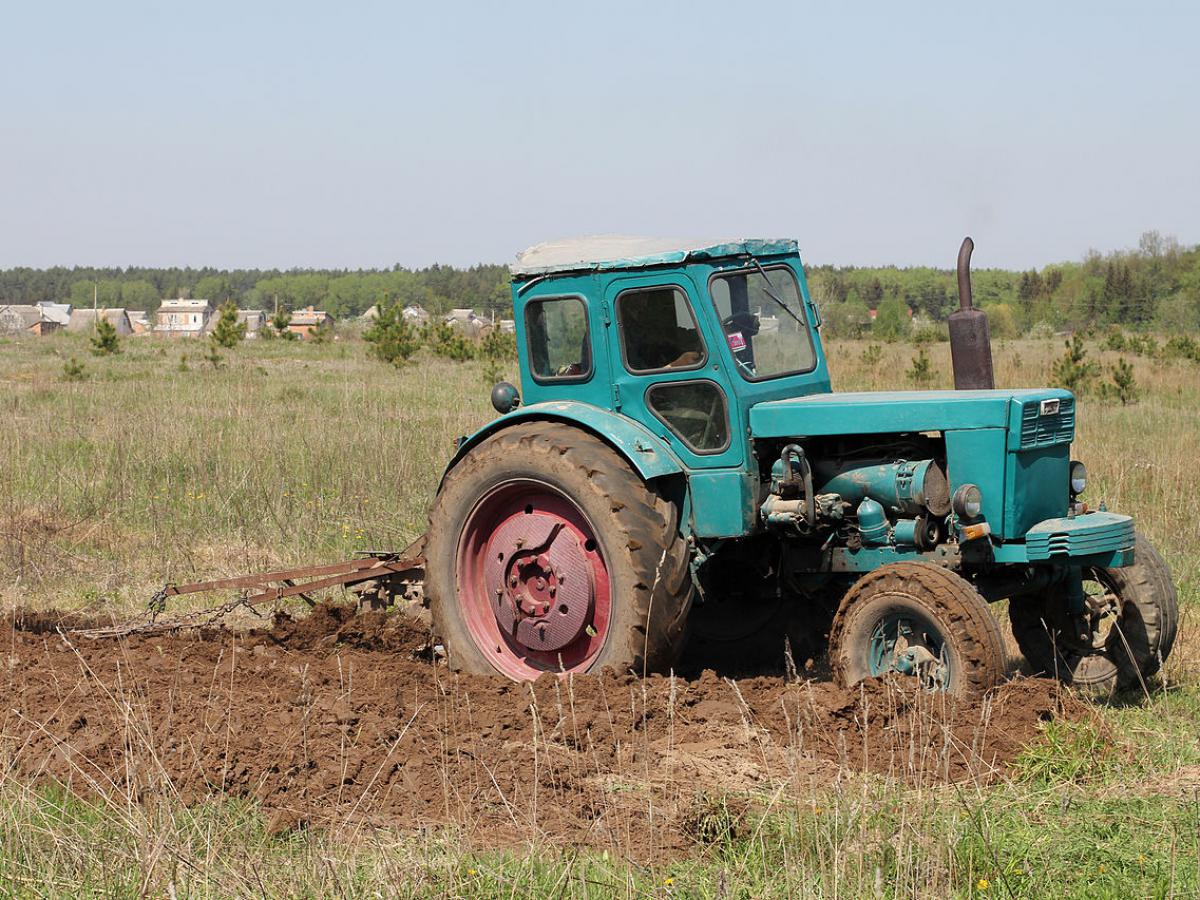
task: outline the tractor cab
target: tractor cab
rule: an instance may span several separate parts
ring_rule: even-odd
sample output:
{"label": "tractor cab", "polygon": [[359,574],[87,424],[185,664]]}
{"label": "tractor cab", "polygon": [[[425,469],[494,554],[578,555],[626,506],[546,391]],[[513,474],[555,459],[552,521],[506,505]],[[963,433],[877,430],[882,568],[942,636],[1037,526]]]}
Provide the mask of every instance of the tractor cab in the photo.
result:
{"label": "tractor cab", "polygon": [[819,315],[809,296],[797,247],[791,240],[748,240],[694,245],[634,238],[592,238],[538,245],[520,254],[511,274],[525,405],[572,400],[612,411],[635,420],[658,437],[691,469],[716,470],[747,465],[749,408],[760,401],[829,392],[830,384],[818,331]]}

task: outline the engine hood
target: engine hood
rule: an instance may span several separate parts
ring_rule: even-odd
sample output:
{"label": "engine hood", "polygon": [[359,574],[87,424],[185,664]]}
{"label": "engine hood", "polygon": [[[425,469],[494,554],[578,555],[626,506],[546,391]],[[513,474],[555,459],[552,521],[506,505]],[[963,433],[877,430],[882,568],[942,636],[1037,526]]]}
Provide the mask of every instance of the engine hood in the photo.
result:
{"label": "engine hood", "polygon": [[[828,393],[757,403],[749,409],[749,422],[753,438],[790,438],[858,434],[939,431],[993,428],[1022,430],[1031,419],[1055,420],[1057,426],[1069,429],[1068,442],[1073,434],[1073,394],[1061,389],[1024,389],[1020,390],[904,391]],[[1043,408],[1042,402],[1047,400],[1053,401]]]}

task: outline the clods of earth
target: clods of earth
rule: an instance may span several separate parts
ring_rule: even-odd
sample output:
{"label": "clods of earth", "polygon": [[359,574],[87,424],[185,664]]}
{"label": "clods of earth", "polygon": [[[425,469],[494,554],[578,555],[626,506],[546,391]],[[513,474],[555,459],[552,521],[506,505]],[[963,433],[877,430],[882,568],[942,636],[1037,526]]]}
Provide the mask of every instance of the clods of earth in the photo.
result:
{"label": "clods of earth", "polygon": [[519,685],[487,676],[460,675],[431,660],[429,634],[405,617],[324,604],[302,619],[279,614],[268,629],[205,631],[96,640],[72,633],[70,620],[48,613],[11,613],[0,625],[0,763],[12,778],[122,799],[168,796],[189,804],[224,796],[255,799],[275,830],[309,827],[451,828],[483,846],[582,845],[647,860],[686,852],[704,838],[705,804],[750,811],[774,797],[804,801],[846,778],[889,777],[914,785],[999,779],[1049,719],[1079,712],[1050,680],[1012,680],[979,702],[960,703],[897,683],[876,680],[847,691],[827,681],[765,677],[731,680],[709,672],[692,679],[607,673]]}

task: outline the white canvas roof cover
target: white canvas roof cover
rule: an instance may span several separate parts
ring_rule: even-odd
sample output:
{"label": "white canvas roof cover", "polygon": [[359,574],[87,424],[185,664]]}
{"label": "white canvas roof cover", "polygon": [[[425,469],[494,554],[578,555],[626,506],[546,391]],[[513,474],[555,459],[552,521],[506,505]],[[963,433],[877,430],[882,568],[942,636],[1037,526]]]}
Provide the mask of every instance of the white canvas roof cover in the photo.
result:
{"label": "white canvas roof cover", "polygon": [[509,267],[514,278],[563,272],[639,268],[661,265],[679,264],[687,261],[746,255],[761,256],[798,252],[798,245],[793,239],[740,239],[709,241],[695,241],[615,235],[600,235],[588,237],[539,243],[517,254],[516,264]]}

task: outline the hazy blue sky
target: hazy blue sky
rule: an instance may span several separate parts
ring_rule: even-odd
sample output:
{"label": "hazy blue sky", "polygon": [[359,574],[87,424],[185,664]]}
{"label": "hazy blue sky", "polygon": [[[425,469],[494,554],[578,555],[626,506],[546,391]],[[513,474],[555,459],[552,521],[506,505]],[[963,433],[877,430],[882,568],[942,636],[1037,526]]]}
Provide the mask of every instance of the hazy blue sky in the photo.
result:
{"label": "hazy blue sky", "polygon": [[352,267],[509,260],[524,245],[559,236],[605,232],[691,236],[795,236],[810,262],[952,265],[962,234],[974,234],[977,265],[1030,266],[1133,245],[1151,228],[1200,243],[1200,6],[1193,3],[676,3],[236,2],[1,2],[0,26],[0,266],[68,264]]}

